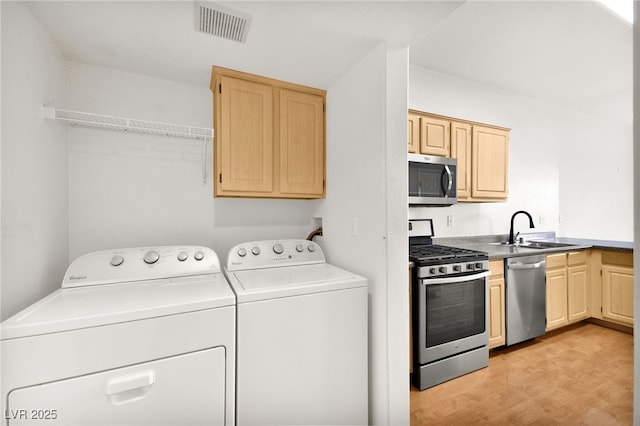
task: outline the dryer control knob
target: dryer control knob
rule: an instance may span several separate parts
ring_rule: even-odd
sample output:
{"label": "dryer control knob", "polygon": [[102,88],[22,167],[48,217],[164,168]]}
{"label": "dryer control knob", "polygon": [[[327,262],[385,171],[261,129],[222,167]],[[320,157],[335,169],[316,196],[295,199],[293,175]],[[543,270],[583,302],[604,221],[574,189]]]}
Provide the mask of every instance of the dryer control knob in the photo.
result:
{"label": "dryer control knob", "polygon": [[177,256],[177,260],[181,262],[185,261],[188,259],[188,255],[187,252],[183,251],[180,251]]}
{"label": "dryer control knob", "polygon": [[239,248],[237,252],[238,256],[243,257],[245,257],[247,253],[245,248]]}
{"label": "dryer control knob", "polygon": [[204,254],[201,250],[195,252],[194,257],[196,261],[200,261],[204,259]]}
{"label": "dryer control knob", "polygon": [[144,256],[143,258],[144,262],[148,264],[152,264],[156,263],[159,259],[159,257],[160,257],[158,252],[151,250],[153,251],[148,251]]}
{"label": "dryer control knob", "polygon": [[300,253],[302,253],[304,250],[304,248],[302,244],[297,244],[296,247],[296,251]]}
{"label": "dryer control knob", "polygon": [[277,254],[282,254],[284,250],[284,249],[282,245],[283,244],[277,243],[273,246],[273,251]]}
{"label": "dryer control knob", "polygon": [[308,247],[308,251],[310,252],[314,252],[315,250],[315,246],[312,244],[311,243]]}
{"label": "dryer control knob", "polygon": [[113,266],[119,266],[124,262],[124,258],[122,256],[118,255],[115,255],[111,258],[110,263]]}
{"label": "dryer control knob", "polygon": [[256,246],[252,248],[251,251],[252,254],[257,256],[258,255],[260,254],[260,248]]}

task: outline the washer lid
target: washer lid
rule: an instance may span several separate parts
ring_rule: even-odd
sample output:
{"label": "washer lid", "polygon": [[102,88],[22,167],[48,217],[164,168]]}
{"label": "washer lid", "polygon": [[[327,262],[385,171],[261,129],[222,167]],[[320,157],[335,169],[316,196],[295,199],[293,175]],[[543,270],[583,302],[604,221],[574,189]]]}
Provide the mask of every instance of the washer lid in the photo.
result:
{"label": "washer lid", "polygon": [[0,324],[0,336],[2,340],[45,334],[131,321],[234,305],[235,297],[222,273],[184,277],[72,288],[61,288],[10,318]]}
{"label": "washer lid", "polygon": [[233,272],[225,271],[236,295],[239,303],[253,301],[315,293],[367,286],[367,279],[327,263],[318,264],[237,271]]}

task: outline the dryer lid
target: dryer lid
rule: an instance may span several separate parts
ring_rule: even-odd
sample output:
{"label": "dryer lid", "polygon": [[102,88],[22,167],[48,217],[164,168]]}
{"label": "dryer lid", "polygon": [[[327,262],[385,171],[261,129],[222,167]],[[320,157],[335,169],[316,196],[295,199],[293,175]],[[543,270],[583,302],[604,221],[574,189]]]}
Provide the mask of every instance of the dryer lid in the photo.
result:
{"label": "dryer lid", "polygon": [[0,338],[3,340],[66,331],[145,319],[155,317],[230,306],[235,306],[235,297],[222,273],[182,277],[82,287],[59,289],[0,324]]}

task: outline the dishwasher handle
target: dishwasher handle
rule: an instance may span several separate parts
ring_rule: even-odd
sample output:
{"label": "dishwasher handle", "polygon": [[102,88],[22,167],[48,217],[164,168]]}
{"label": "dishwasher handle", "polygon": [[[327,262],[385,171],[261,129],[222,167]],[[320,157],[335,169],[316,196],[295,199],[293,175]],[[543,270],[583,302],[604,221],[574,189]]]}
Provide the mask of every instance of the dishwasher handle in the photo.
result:
{"label": "dishwasher handle", "polygon": [[539,262],[530,264],[514,264],[508,265],[508,268],[511,269],[518,270],[537,269],[545,265],[546,262],[544,260]]}

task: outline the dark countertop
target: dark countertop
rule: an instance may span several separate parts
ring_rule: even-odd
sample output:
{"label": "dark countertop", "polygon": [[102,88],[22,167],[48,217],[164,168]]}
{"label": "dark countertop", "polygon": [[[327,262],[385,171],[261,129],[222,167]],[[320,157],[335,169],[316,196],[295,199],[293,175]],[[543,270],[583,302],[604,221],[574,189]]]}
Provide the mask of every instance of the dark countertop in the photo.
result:
{"label": "dark countertop", "polygon": [[508,235],[498,235],[463,237],[441,238],[434,238],[434,244],[445,245],[486,252],[490,259],[499,259],[540,254],[547,254],[587,249],[592,248],[611,250],[629,251],[633,251],[633,242],[603,240],[576,238],[556,237],[554,232],[544,232],[546,233],[525,234],[521,234],[525,241],[539,241],[560,243],[571,245],[548,248],[534,248],[522,246],[511,246],[498,244],[502,241],[507,241]]}

